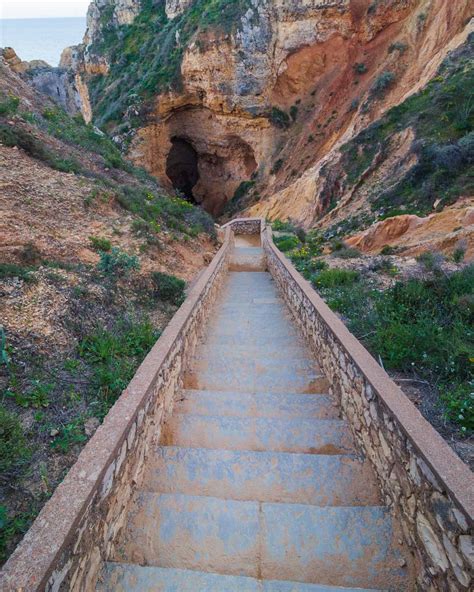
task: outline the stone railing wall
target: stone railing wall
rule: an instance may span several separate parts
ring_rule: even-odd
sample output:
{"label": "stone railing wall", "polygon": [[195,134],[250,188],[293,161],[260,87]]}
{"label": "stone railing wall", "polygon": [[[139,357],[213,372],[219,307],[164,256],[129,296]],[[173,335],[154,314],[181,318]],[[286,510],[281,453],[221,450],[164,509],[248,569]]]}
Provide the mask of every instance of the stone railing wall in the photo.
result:
{"label": "stone railing wall", "polygon": [[270,228],[263,230],[262,239],[269,269],[298,324],[309,342],[331,385],[331,390],[339,402],[342,414],[349,422],[357,444],[373,465],[386,502],[394,511],[396,520],[401,524],[405,541],[415,558],[419,589],[425,591],[458,591],[470,589],[473,557],[472,534],[474,503],[474,478],[472,473],[359,342],[295,269],[289,261],[273,244]]}
{"label": "stone railing wall", "polygon": [[225,229],[228,227],[232,228],[234,234],[238,235],[247,235],[260,234],[264,227],[264,220],[259,218],[239,218],[231,221],[223,226],[222,228]]}
{"label": "stone railing wall", "polygon": [[117,535],[125,523],[132,494],[141,478],[148,450],[157,443],[163,422],[172,411],[175,397],[182,386],[185,371],[227,269],[233,242],[232,226],[226,228],[224,243],[209,267],[202,275],[141,366],[127,388],[110,411],[102,425],[86,446],[64,480],[59,486],[0,573],[0,591],[7,592],[57,591],[62,590],[86,592],[95,590],[95,583],[103,561],[112,554]]}

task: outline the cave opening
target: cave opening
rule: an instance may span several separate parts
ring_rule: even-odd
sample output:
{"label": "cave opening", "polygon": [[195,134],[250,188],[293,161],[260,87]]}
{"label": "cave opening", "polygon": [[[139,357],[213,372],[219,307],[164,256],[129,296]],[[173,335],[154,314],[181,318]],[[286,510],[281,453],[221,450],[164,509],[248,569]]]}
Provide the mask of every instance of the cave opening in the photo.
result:
{"label": "cave opening", "polygon": [[167,158],[166,169],[166,173],[175,189],[182,193],[186,199],[192,203],[197,203],[193,193],[193,189],[199,180],[198,160],[199,160],[198,154],[190,142],[182,138],[175,137],[171,139],[172,146]]}

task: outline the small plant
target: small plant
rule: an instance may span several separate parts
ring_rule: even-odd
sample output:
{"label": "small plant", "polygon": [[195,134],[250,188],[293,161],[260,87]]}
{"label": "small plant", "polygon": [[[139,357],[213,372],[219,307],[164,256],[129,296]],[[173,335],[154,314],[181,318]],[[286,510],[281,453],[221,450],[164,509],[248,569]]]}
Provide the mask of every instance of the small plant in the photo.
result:
{"label": "small plant", "polygon": [[270,172],[272,173],[270,174],[275,174],[280,171],[283,166],[284,162],[283,159],[278,159],[274,164]]}
{"label": "small plant", "polygon": [[424,29],[427,18],[427,14],[425,13],[420,13],[417,18],[417,28],[418,32],[420,32]]}
{"label": "small plant", "polygon": [[0,116],[8,117],[13,115],[17,112],[20,102],[20,98],[12,94],[10,94],[7,96],[0,97]]}
{"label": "small plant", "polygon": [[296,121],[298,114],[298,107],[297,105],[293,105],[290,109],[290,116],[293,121]]}
{"label": "small plant", "polygon": [[285,235],[283,236],[275,237],[274,240],[276,246],[283,252],[287,252],[292,250],[296,248],[300,245],[300,241],[296,236],[292,235]]}
{"label": "small plant", "polygon": [[315,283],[317,287],[326,288],[333,288],[339,286],[345,286],[354,284],[359,278],[359,272],[352,270],[348,270],[336,268],[323,270],[315,279]]}
{"label": "small plant", "polygon": [[285,129],[289,127],[290,123],[290,117],[286,112],[282,110],[277,107],[273,107],[270,114],[270,121],[277,127],[281,129]]}
{"label": "small plant", "polygon": [[366,73],[368,71],[367,66],[363,63],[355,63],[353,67],[356,74],[362,75]]}
{"label": "small plant", "polygon": [[392,53],[396,51],[397,51],[401,54],[402,54],[408,49],[408,45],[404,42],[403,42],[398,41],[391,44],[388,49],[388,53]]}
{"label": "small plant", "polygon": [[393,255],[397,252],[397,249],[392,246],[388,245],[384,245],[381,250],[380,253],[380,255],[384,256],[388,256]]}
{"label": "small plant", "polygon": [[464,241],[459,241],[454,250],[452,255],[453,261],[457,264],[459,264],[463,262],[466,254],[467,248],[466,242]]}
{"label": "small plant", "polygon": [[55,438],[51,444],[52,448],[60,452],[65,454],[69,452],[71,448],[88,440],[84,432],[82,423],[80,420],[76,420],[62,427],[59,431],[59,433]]}
{"label": "small plant", "polygon": [[16,277],[22,280],[27,281],[31,280],[30,274],[31,270],[25,268],[14,264],[4,263],[0,263],[0,279],[12,278]]}
{"label": "small plant", "polygon": [[361,253],[358,249],[349,247],[344,247],[334,252],[334,255],[340,258],[345,259],[356,258],[361,257]]}
{"label": "small plant", "polygon": [[185,301],[185,292],[186,282],[183,280],[174,276],[159,272],[154,272],[152,275],[152,279],[157,296],[162,300],[170,303],[179,306]]}
{"label": "small plant", "polygon": [[416,257],[417,262],[428,272],[436,273],[440,273],[442,269],[442,265],[444,261],[444,257],[441,253],[437,252],[430,251],[426,251]]}
{"label": "small plant", "polygon": [[283,221],[279,219],[277,219],[272,222],[272,229],[277,232],[294,232],[295,228],[295,227],[291,222],[287,221]]}
{"label": "small plant", "polygon": [[90,235],[89,240],[93,249],[99,252],[109,252],[112,247],[111,241],[108,238],[91,236]]}
{"label": "small plant", "polygon": [[334,253],[343,249],[347,248],[346,244],[342,239],[338,238],[333,238],[335,239],[331,240],[329,245],[332,253]]}
{"label": "small plant", "polygon": [[374,260],[370,267],[371,271],[383,273],[394,276],[398,273],[398,269],[393,263],[389,256],[383,256]]}
{"label": "small plant", "polygon": [[0,406],[0,472],[7,472],[23,461],[27,459],[29,455],[26,439],[23,428],[18,417],[14,414],[8,411],[2,406]]}
{"label": "small plant", "polygon": [[356,98],[352,100],[350,105],[349,108],[349,112],[353,112],[357,110],[360,104],[360,99]]}
{"label": "small plant", "polygon": [[3,326],[0,325],[0,362],[6,366],[8,366],[10,361],[10,357],[7,350],[7,346],[6,335]]}
{"label": "small plant", "polygon": [[36,409],[45,408],[49,406],[50,402],[49,397],[50,393],[53,389],[53,384],[43,383],[38,380],[33,380],[33,387],[27,395],[27,407],[32,407]]}
{"label": "small plant", "polygon": [[373,98],[383,96],[393,83],[396,77],[394,72],[389,71],[384,71],[377,77],[372,86],[370,90],[370,96]]}
{"label": "small plant", "polygon": [[116,247],[113,247],[110,252],[100,252],[100,260],[98,264],[98,270],[107,276],[111,277],[127,275],[130,271],[138,270],[140,266],[138,258],[134,255],[130,255]]}

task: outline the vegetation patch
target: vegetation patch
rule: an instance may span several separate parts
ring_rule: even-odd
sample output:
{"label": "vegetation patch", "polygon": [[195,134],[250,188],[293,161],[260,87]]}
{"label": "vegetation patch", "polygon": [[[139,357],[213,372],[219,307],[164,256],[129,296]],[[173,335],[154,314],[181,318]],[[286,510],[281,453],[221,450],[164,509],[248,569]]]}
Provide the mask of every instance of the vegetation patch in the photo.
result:
{"label": "vegetation patch", "polygon": [[116,26],[111,17],[110,7],[106,5],[102,10],[103,41],[91,49],[106,57],[111,65],[108,76],[97,76],[91,80],[89,87],[99,126],[115,127],[120,126],[129,107],[132,106],[141,113],[130,118],[128,125],[133,127],[143,118],[146,102],[155,95],[173,88],[178,90],[181,86],[181,65],[184,52],[193,38],[199,42],[199,34],[209,29],[226,34],[230,33],[240,22],[240,16],[244,14],[251,0],[197,0],[182,14],[171,20],[167,19],[164,2],[156,3],[152,0],[143,0],[140,12],[131,25]]}
{"label": "vegetation patch", "polygon": [[[438,408],[445,418],[465,436],[474,432],[474,285],[474,265],[466,266],[462,270],[446,275],[441,268],[442,258],[435,253],[426,253],[418,258],[423,270],[419,278],[400,280],[388,289],[380,289],[376,280],[354,270],[328,267],[326,262],[318,257],[318,251],[299,246],[296,234],[275,239],[278,248],[282,239],[287,254],[304,277],[312,282],[331,308],[342,315],[350,330],[387,369],[406,373],[428,381],[439,394]],[[371,270],[393,276],[399,272],[388,256],[373,263]],[[346,249],[340,240],[331,246],[336,254]],[[391,249],[383,249],[384,253],[391,253]]]}
{"label": "vegetation patch", "polygon": [[[374,163],[376,155],[388,154],[393,136],[409,128],[415,132],[416,140],[411,148],[417,157],[417,162],[396,185],[388,189],[382,189],[372,197],[372,208],[378,220],[404,213],[411,213],[424,216],[432,212],[436,202],[438,211],[453,203],[462,195],[471,195],[474,190],[473,154],[474,150],[474,72],[472,55],[474,40],[470,39],[461,49],[446,59],[437,75],[423,90],[392,109],[380,120],[370,126],[342,148],[344,169],[348,186],[353,186],[360,182],[365,171]],[[386,76],[377,80],[374,87],[376,94],[384,91],[391,80]]]}
{"label": "vegetation patch", "polygon": [[156,295],[162,300],[168,302],[176,306],[180,306],[185,300],[185,294],[186,282],[183,280],[174,276],[159,272],[154,272],[152,275],[152,279]]}

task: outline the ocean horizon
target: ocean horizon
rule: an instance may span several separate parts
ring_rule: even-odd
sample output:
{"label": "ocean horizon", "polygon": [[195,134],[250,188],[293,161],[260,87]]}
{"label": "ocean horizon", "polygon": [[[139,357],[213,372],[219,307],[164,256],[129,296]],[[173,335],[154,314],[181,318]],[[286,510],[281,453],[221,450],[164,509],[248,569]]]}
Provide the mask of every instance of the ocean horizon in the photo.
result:
{"label": "ocean horizon", "polygon": [[81,43],[86,29],[86,17],[59,17],[57,18],[40,18],[6,19],[0,20],[0,47],[12,47],[23,61],[43,60],[52,66],[58,66],[61,54],[64,48]]}

